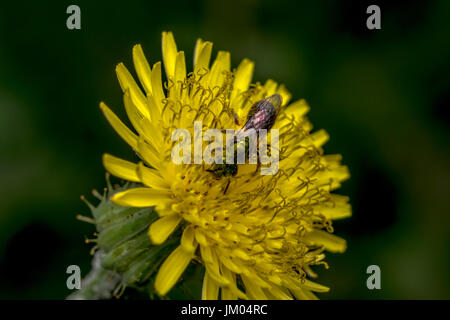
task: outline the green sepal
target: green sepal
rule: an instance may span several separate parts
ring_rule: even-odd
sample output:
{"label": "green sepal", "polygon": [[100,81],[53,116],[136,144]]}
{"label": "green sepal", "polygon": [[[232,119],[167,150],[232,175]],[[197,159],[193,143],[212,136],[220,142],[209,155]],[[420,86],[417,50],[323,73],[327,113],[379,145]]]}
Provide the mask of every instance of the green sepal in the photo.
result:
{"label": "green sepal", "polygon": [[[179,244],[182,232],[181,225],[162,245],[152,245],[148,235],[148,227],[159,217],[153,207],[144,208],[124,207],[117,205],[110,201],[110,197],[114,194],[141,185],[127,184],[122,187],[113,188],[107,179],[108,186],[103,197],[97,196],[101,201],[95,206],[87,202],[91,210],[97,230],[96,249],[102,253],[96,255],[99,259],[100,266],[104,273],[110,272],[120,277],[119,283],[117,282],[112,295],[118,297],[129,287],[142,291],[147,291],[149,297],[158,298],[154,290],[154,279],[161,264]],[[180,295],[192,299],[192,293],[187,295],[187,287],[195,287],[192,283],[202,283],[197,273],[189,279],[180,280],[174,288],[174,297],[168,296],[159,298],[174,298],[179,299]],[[94,293],[87,295],[90,297],[105,296]],[[88,276],[97,277],[93,270]],[[198,287],[193,291],[198,293]],[[187,269],[191,270],[193,266]]]}
{"label": "green sepal", "polygon": [[122,274],[122,283],[129,285],[138,284],[142,284],[150,278],[158,269],[160,265],[163,261],[168,255],[175,247],[176,239],[172,239],[159,246],[153,246],[149,247],[143,252],[139,255],[136,258],[127,268]]}
{"label": "green sepal", "polygon": [[104,268],[111,269],[115,269],[119,272],[124,272],[128,266],[135,258],[148,249],[151,245],[149,238],[146,232],[142,232],[135,237],[116,246],[104,255],[102,260],[102,264]]}
{"label": "green sepal", "polygon": [[98,229],[99,233],[97,241],[98,246],[107,252],[108,252],[118,245],[119,245],[130,239],[133,239],[141,233],[149,228],[150,224],[158,218],[157,214],[153,208],[124,208],[128,215],[124,215],[117,216],[108,222],[100,229]]}

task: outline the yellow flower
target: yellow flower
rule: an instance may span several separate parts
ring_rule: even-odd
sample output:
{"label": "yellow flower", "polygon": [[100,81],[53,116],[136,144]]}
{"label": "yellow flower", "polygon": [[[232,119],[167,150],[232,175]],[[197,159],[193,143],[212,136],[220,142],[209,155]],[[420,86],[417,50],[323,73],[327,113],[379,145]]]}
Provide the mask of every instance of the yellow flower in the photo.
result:
{"label": "yellow flower", "polygon": [[[340,164],[341,155],[323,155],[322,146],[329,138],[323,129],[311,134],[312,124],[304,117],[310,108],[303,99],[287,105],[291,96],[284,86],[268,79],[264,84],[251,84],[254,63],[245,58],[235,70],[231,69],[229,52],[220,51],[210,67],[212,43],[198,39],[195,47],[193,72],[187,74],[184,52],[177,49],[172,33],[165,31],[162,35],[162,52],[167,82],[162,82],[161,61],[150,67],[139,44],[133,47],[133,62],[143,91],[122,63],[115,69],[124,94],[124,105],[135,132],[126,127],[112,111],[102,102],[101,107],[107,119],[120,136],[133,148],[142,161],[137,164],[105,154],[103,159],[105,167],[110,173],[125,180],[142,183],[142,187],[132,188],[114,195],[111,200],[118,205],[137,207],[155,206],[160,218],[150,226],[148,234],[153,244],[162,244],[178,228],[182,228],[180,244],[166,259],[160,268],[155,280],[155,290],[164,296],[176,283],[193,258],[205,266],[202,299],[315,299],[314,292],[327,292],[328,288],[308,279],[316,276],[310,266],[325,263],[323,251],[342,252],[346,250],[346,241],[332,234],[331,220],[349,217],[352,212],[347,197],[330,193],[349,177],[348,169]],[[174,129],[183,128],[193,132],[193,121],[201,120],[205,128],[234,129],[241,128],[251,105],[275,93],[282,97],[283,106],[273,128],[279,129],[279,172],[274,175],[260,175],[255,164],[239,164],[236,176],[217,178],[202,164],[174,164],[170,155],[175,142],[170,139]]]}

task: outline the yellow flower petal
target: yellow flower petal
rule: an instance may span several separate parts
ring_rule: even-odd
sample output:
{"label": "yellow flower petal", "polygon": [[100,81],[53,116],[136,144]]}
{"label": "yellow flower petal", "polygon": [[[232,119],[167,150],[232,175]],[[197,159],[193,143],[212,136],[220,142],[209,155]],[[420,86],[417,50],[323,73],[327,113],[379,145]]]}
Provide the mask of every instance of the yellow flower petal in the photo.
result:
{"label": "yellow flower petal", "polygon": [[228,269],[233,272],[237,274],[241,274],[242,272],[241,268],[237,265],[228,257],[224,255],[220,256],[221,263]]}
{"label": "yellow flower petal", "polygon": [[209,247],[202,245],[200,247],[201,252],[201,256],[204,262],[210,264],[214,263],[213,252],[210,247]]}
{"label": "yellow flower petal", "polygon": [[293,116],[298,122],[301,117],[303,117],[310,109],[310,108],[306,101],[307,100],[301,99],[289,105],[284,111],[284,112],[288,117]]}
{"label": "yellow flower petal", "polygon": [[145,130],[144,129],[141,125],[141,123],[143,119],[144,118],[142,114],[135,105],[132,100],[130,94],[129,90],[127,89],[124,94],[123,97],[125,109],[127,113],[129,119],[133,126],[139,134],[139,135],[143,135],[145,134]]}
{"label": "yellow flower petal", "polygon": [[267,297],[268,297],[272,300],[293,300],[293,298],[291,294],[286,290],[282,290],[284,289],[278,286],[272,286],[271,288],[263,289],[263,290]]}
{"label": "yellow flower petal", "polygon": [[[292,121],[299,123],[304,117],[304,116],[310,109],[304,98],[293,103],[282,109],[273,127],[275,129],[279,129],[285,126],[289,127],[292,123]],[[284,104],[284,98],[283,100],[283,106]]]}
{"label": "yellow flower petal", "polygon": [[271,79],[269,79],[265,82],[264,87],[264,88],[266,91],[265,95],[268,96],[269,96],[273,95],[276,91],[277,86],[277,82],[276,82]]}
{"label": "yellow flower petal", "polygon": [[232,250],[232,254],[237,257],[241,259],[246,261],[250,260],[250,256],[245,252],[242,249],[236,248]]}
{"label": "yellow flower petal", "polygon": [[289,102],[291,98],[291,94],[290,93],[282,83],[278,88],[276,92],[278,94],[282,97],[282,107],[287,105]]}
{"label": "yellow flower petal", "polygon": [[136,150],[137,149],[137,145],[138,139],[136,135],[122,123],[122,121],[107,107],[105,103],[101,102],[100,104],[100,108],[101,108],[105,116],[111,125],[114,129],[132,148]]}
{"label": "yellow flower petal", "polygon": [[162,84],[161,62],[156,62],[153,66],[151,77],[152,77],[152,93],[157,106],[160,112],[162,112],[161,111],[163,107],[163,100],[166,98],[164,92]]}
{"label": "yellow flower petal", "polygon": [[181,245],[186,252],[190,253],[194,253],[197,247],[197,242],[195,239],[195,234],[194,230],[192,226],[187,226],[183,232],[181,239]]}
{"label": "yellow flower petal", "polygon": [[203,260],[205,264],[207,274],[208,272],[210,276],[210,277],[214,279],[218,284],[223,285],[228,285],[230,281],[220,274],[219,262],[217,256],[214,251],[210,247],[200,246],[201,254]]}
{"label": "yellow flower petal", "polygon": [[149,118],[141,118],[139,126],[142,131],[142,132],[141,136],[142,140],[149,144],[154,150],[163,150],[164,146],[164,142],[163,137],[157,122],[153,121],[150,121]]}
{"label": "yellow flower petal", "polygon": [[141,90],[138,86],[133,78],[130,73],[124,65],[123,63],[119,63],[116,68],[116,73],[121,87],[124,93],[129,89],[131,98],[136,106],[143,116],[149,117],[148,106],[147,101]]}
{"label": "yellow flower petal", "polygon": [[204,247],[208,246],[209,244],[209,242],[205,235],[203,231],[199,230],[196,230],[195,233],[195,238],[198,243]]}
{"label": "yellow flower petal", "polygon": [[194,73],[197,74],[200,70],[205,69],[209,69],[210,60],[212,51],[212,43],[210,42],[203,42],[199,39],[195,48],[194,69]]}
{"label": "yellow flower petal", "polygon": [[341,205],[340,206],[336,205],[336,207],[324,207],[320,208],[320,211],[326,218],[334,220],[346,218],[351,216],[352,211],[351,209],[351,205],[347,203]]}
{"label": "yellow flower petal", "polygon": [[221,300],[235,300],[237,299],[237,295],[234,294],[232,290],[228,287],[222,287],[221,290]]}
{"label": "yellow flower petal", "polygon": [[211,68],[208,79],[208,83],[211,89],[212,88],[217,87],[215,86],[221,87],[224,81],[226,76],[223,72],[225,71],[229,71],[230,69],[230,53],[225,51],[219,51],[215,60]]}
{"label": "yellow flower petal", "polygon": [[143,183],[147,186],[155,189],[162,190],[169,190],[170,188],[169,184],[160,176],[159,171],[146,167],[141,161],[137,166],[137,170],[136,172],[140,180]]}
{"label": "yellow flower petal", "polygon": [[158,245],[164,243],[168,237],[169,237],[179,224],[182,218],[178,215],[171,215],[160,218],[151,224],[148,232],[150,240],[153,244]]}
{"label": "yellow flower petal", "polygon": [[156,150],[141,138],[138,142],[138,152],[141,158],[142,159],[148,164],[154,168],[160,170],[161,166],[161,160]]}
{"label": "yellow flower petal", "polygon": [[261,288],[270,288],[271,286],[270,284],[261,278],[258,274],[253,272],[249,270],[244,270],[244,273],[247,278],[255,285]]}
{"label": "yellow flower petal", "polygon": [[300,286],[305,289],[308,290],[318,292],[328,292],[330,289],[328,287],[318,284],[307,279],[305,279],[305,280],[301,282]]}
{"label": "yellow flower petal", "polygon": [[[161,119],[161,111],[159,108],[155,98],[153,95],[148,95],[147,98],[148,100],[150,117],[154,125],[159,128]],[[161,136],[161,132],[159,132],[161,130],[157,130]]]}
{"label": "yellow flower petal", "polygon": [[177,53],[176,60],[174,77],[175,79],[175,84],[177,84],[184,81],[186,77],[186,71],[185,56],[183,51],[181,51]]}
{"label": "yellow flower petal", "polygon": [[204,41],[200,38],[198,38],[196,42],[196,44],[194,48],[194,55],[193,62],[194,68],[197,63],[198,58],[203,47]]}
{"label": "yellow flower petal", "polygon": [[172,32],[163,32],[162,35],[162,49],[163,59],[167,76],[169,78],[174,76],[176,60],[177,53],[177,49],[175,41]]}
{"label": "yellow flower petal", "polygon": [[347,247],[346,240],[322,230],[314,230],[308,233],[307,232],[305,239],[309,242],[315,245],[324,245],[325,249],[331,252],[340,253],[344,253]]}
{"label": "yellow flower petal", "polygon": [[152,93],[151,76],[151,70],[147,60],[140,44],[138,44],[133,47],[133,60],[136,72],[140,81],[144,88],[147,93]]}
{"label": "yellow flower petal", "polygon": [[103,154],[103,164],[106,170],[115,176],[127,180],[136,182],[140,181],[139,177],[138,177],[136,172],[137,164],[121,159],[109,154]]}
{"label": "yellow flower petal", "polygon": [[237,287],[236,282],[236,277],[234,273],[223,265],[221,265],[220,269],[222,274],[228,281],[229,282],[227,286],[223,287],[222,288],[222,299],[227,300],[235,300],[236,298],[247,299],[248,299],[248,296]]}
{"label": "yellow flower petal", "polygon": [[207,272],[205,272],[204,279],[203,278],[202,296],[202,300],[216,300],[218,299],[219,291],[219,287],[215,281],[211,278]]}
{"label": "yellow flower petal", "polygon": [[291,290],[291,291],[298,300],[318,300],[317,296],[316,296],[311,292],[308,290],[298,289],[296,290]]}
{"label": "yellow flower petal", "polygon": [[189,264],[193,257],[193,255],[188,253],[179,245],[169,256],[164,262],[161,266],[157,274],[155,281],[155,288],[158,294],[165,295],[173,287]]}
{"label": "yellow flower petal", "polygon": [[233,90],[231,94],[231,101],[238,95],[248,90],[253,74],[254,67],[254,63],[248,59],[243,59],[239,65],[236,71],[233,84]]}
{"label": "yellow flower petal", "polygon": [[256,284],[249,278],[247,276],[241,275],[241,277],[245,286],[246,293],[249,297],[250,299],[259,300],[266,300],[268,299],[266,295],[260,286]]}
{"label": "yellow flower petal", "polygon": [[311,134],[310,137],[312,139],[314,146],[319,147],[320,147],[326,143],[329,139],[329,135],[328,134],[325,130],[321,129]]}
{"label": "yellow flower petal", "polygon": [[114,194],[110,200],[117,204],[122,206],[145,207],[155,206],[163,203],[167,203],[172,201],[170,198],[170,193],[166,191],[152,189],[150,188],[141,187],[137,188],[132,188],[125,191]]}

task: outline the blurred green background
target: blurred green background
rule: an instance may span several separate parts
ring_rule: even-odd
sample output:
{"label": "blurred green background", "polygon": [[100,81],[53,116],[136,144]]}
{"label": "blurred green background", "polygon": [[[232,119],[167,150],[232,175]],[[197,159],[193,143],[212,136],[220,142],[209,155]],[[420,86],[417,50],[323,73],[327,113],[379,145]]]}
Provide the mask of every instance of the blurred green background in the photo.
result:
{"label": "blurred green background", "polygon": [[[77,263],[85,276],[90,267],[89,245],[84,243],[85,237],[92,237],[93,226],[75,220],[76,214],[90,212],[78,197],[84,193],[94,202],[90,192],[94,187],[101,191],[105,185],[101,156],[105,152],[132,159],[133,154],[102,116],[98,103],[104,99],[123,119],[122,94],[113,70],[120,60],[132,68],[131,48],[134,44],[141,43],[148,58],[153,62],[161,59],[160,44],[161,31],[173,30],[179,49],[184,49],[190,62],[197,37],[213,41],[215,50],[230,50],[234,67],[246,56],[256,62],[255,80],[262,82],[269,78],[282,82],[291,90],[294,99],[305,98],[312,107],[309,116],[316,129],[325,128],[332,138],[325,147],[326,153],[341,153],[353,176],[338,192],[351,196],[354,217],[335,223],[335,232],[348,240],[349,250],[343,255],[328,254],[329,271],[319,267],[320,283],[331,286],[331,292],[319,296],[324,299],[450,299],[450,196],[449,138],[450,68],[450,2],[445,0],[416,2],[378,1],[352,3],[341,1],[168,1],[130,1],[115,3],[108,1],[44,1],[24,3],[17,1],[1,2],[0,14],[0,299],[63,299],[70,293],[66,286],[66,266]],[[368,30],[366,8],[371,3],[381,5],[382,30]],[[72,3],[81,7],[82,30],[66,29],[66,9]],[[366,268],[373,263],[381,267],[382,290],[368,290]]]}

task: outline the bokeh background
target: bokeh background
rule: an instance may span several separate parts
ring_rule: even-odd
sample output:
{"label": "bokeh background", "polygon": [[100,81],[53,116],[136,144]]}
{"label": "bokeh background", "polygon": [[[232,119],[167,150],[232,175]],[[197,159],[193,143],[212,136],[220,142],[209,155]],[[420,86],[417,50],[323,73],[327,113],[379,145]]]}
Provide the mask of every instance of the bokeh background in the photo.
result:
{"label": "bokeh background", "polygon": [[[112,130],[97,105],[103,99],[124,119],[121,91],[114,73],[115,65],[121,61],[132,68],[131,48],[134,44],[141,43],[148,58],[153,62],[161,59],[160,37],[163,30],[173,30],[179,48],[184,49],[190,62],[196,37],[213,41],[215,50],[230,50],[234,67],[247,56],[256,62],[255,80],[262,82],[269,78],[282,82],[291,90],[294,99],[305,98],[312,107],[309,116],[316,129],[325,128],[332,138],[325,147],[326,153],[341,153],[353,176],[338,192],[351,196],[354,217],[335,223],[336,233],[348,239],[348,251],[341,255],[328,254],[329,270],[319,269],[320,282],[333,288],[330,292],[319,296],[323,299],[450,299],[450,196],[449,138],[450,68],[450,2],[445,0],[420,2],[378,1],[352,3],[345,1],[248,1],[238,0],[216,1],[128,1],[115,4],[109,1],[40,1],[36,2],[2,1],[0,8],[0,299],[63,299],[70,293],[66,286],[66,266],[77,263],[85,276],[90,268],[89,246],[83,241],[94,233],[93,226],[75,219],[76,214],[89,214],[89,209],[79,200],[82,193],[95,202],[90,193],[94,187],[101,191],[105,185],[101,156],[105,152],[132,159],[133,155],[126,144]],[[366,7],[373,2],[381,6],[382,30],[366,29]],[[66,29],[66,9],[72,3],[81,7],[82,30]],[[368,290],[366,268],[373,264],[380,265],[382,290]]]}

